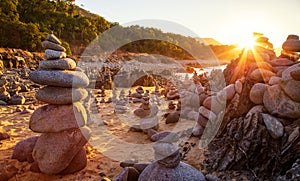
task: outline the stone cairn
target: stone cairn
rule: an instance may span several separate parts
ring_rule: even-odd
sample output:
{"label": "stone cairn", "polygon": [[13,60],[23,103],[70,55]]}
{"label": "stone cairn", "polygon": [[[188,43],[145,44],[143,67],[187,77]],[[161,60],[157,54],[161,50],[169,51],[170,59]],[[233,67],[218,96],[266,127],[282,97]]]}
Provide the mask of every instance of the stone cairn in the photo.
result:
{"label": "stone cairn", "polygon": [[48,104],[37,109],[31,116],[29,126],[31,130],[38,133],[42,133],[36,141],[32,153],[32,157],[34,162],[31,167],[32,171],[48,174],[68,174],[76,172],[84,168],[87,163],[86,153],[84,146],[91,135],[91,130],[85,126],[87,121],[87,115],[83,105],[79,102],[87,97],[87,91],[83,88],[89,85],[89,78],[82,72],[76,71],[76,62],[70,58],[66,58],[65,48],[61,46],[61,42],[56,36],[51,33],[42,44],[45,49],[46,47],[45,56],[46,60],[39,62],[39,69],[30,73],[29,78],[34,82],[45,86],[36,93],[36,98],[41,101],[48,103]]}
{"label": "stone cairn", "polygon": [[185,163],[181,162],[181,157],[178,146],[173,145],[173,143],[179,141],[179,136],[175,133],[169,132],[160,133],[156,134],[158,138],[157,142],[153,145],[154,153],[154,157],[155,161],[151,163],[141,163],[127,164],[127,166],[118,176],[113,179],[114,181],[118,181],[122,180],[127,181],[132,181],[137,180],[135,181],[154,180],[178,180],[178,179],[182,180],[199,181],[206,180],[205,176],[200,172],[191,166]]}

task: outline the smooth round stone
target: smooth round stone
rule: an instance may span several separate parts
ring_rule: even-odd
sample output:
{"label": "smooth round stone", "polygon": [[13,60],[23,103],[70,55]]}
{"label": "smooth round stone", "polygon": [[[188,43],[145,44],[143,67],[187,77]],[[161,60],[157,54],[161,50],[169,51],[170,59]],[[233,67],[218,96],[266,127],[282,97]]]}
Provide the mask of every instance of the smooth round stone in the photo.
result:
{"label": "smooth round stone", "polygon": [[81,170],[85,168],[87,165],[86,151],[84,147],[83,146],[75,156],[67,168],[58,174],[63,175],[72,174]]}
{"label": "smooth round stone", "polygon": [[166,119],[166,124],[175,123],[177,123],[179,120],[180,119],[180,115],[176,112],[173,112],[169,114]]}
{"label": "smooth round stone", "polygon": [[231,84],[227,86],[222,90],[225,91],[226,95],[226,100],[231,100],[234,96],[236,92],[235,91],[235,85],[233,84]]}
{"label": "smooth round stone", "polygon": [[39,62],[39,69],[48,70],[46,69],[51,69],[68,70],[75,70],[76,68],[76,63],[73,59],[67,58],[63,58],[65,59],[49,60],[44,60]]}
{"label": "smooth round stone", "polygon": [[157,128],[157,127],[159,123],[158,117],[156,116],[149,118],[145,118],[141,120],[140,124],[140,128],[143,130],[153,129]]}
{"label": "smooth round stone", "polygon": [[255,40],[257,42],[268,42],[269,38],[265,37],[260,37]]}
{"label": "smooth round stone", "polygon": [[41,172],[47,174],[52,175],[60,173],[68,167],[76,155],[82,148],[87,142],[91,135],[91,131],[88,127],[84,127],[79,129],[74,129],[57,133],[45,133],[41,134],[41,135],[37,141],[32,154],[34,161],[37,162],[39,168]]}
{"label": "smooth round stone", "polygon": [[252,102],[256,104],[263,104],[263,98],[264,94],[267,89],[268,85],[261,83],[257,83],[251,88],[250,92],[249,97]]}
{"label": "smooth round stone", "polygon": [[282,89],[291,99],[295,101],[300,102],[300,81],[295,81],[297,80],[289,79],[291,80],[280,81],[280,83],[279,84]]}
{"label": "smooth round stone", "polygon": [[263,101],[265,107],[268,111],[270,113],[279,117],[288,118],[299,118],[300,116],[300,103],[294,101],[287,96],[280,87],[279,85],[274,85],[268,87],[264,94]]}
{"label": "smooth round stone", "polygon": [[44,57],[48,60],[59,59],[66,58],[66,54],[65,52],[57,51],[49,49],[46,49],[45,52]]}
{"label": "smooth round stone", "polygon": [[59,44],[60,46],[61,42],[54,34],[50,33],[47,37],[46,40],[47,40],[56,44]]}
{"label": "smooth round stone", "polygon": [[289,66],[295,64],[295,62],[287,58],[278,58],[271,60],[270,64],[271,63],[273,66]]}
{"label": "smooth round stone", "polygon": [[269,79],[276,74],[268,70],[262,69],[256,69],[250,74],[250,78],[258,82],[269,82]]}
{"label": "smooth round stone", "polygon": [[10,104],[15,105],[23,105],[24,104],[26,100],[24,96],[19,95],[16,95],[12,96],[9,102]]}
{"label": "smooth round stone", "polygon": [[201,114],[199,114],[198,118],[197,123],[204,128],[205,128],[208,122],[208,118],[205,117]]}
{"label": "smooth round stone", "polygon": [[277,139],[283,136],[284,132],[284,128],[282,124],[277,118],[272,116],[268,114],[263,114],[263,113],[261,114],[262,116],[267,129],[271,136],[275,139]]}
{"label": "smooth round stone", "polygon": [[211,121],[217,120],[216,119],[217,117],[215,113],[214,113],[210,110],[206,108],[203,106],[202,105],[199,109],[199,113],[203,116]]}
{"label": "smooth round stone", "polygon": [[274,68],[275,73],[276,71],[276,76],[277,76],[281,77],[283,72],[290,67],[288,66],[277,66],[275,67]]}
{"label": "smooth round stone", "polygon": [[269,85],[272,85],[279,84],[279,83],[281,79],[280,77],[276,76],[272,76],[269,81]]}
{"label": "smooth round stone", "polygon": [[84,107],[79,103],[73,103],[75,104],[63,105],[46,105],[41,107],[34,111],[34,112],[30,118],[29,128],[33,131],[35,132],[42,133],[54,133],[77,128],[82,127],[86,124],[87,120],[87,115]]}
{"label": "smooth round stone", "polygon": [[78,102],[86,98],[88,94],[88,93],[85,89],[81,88],[66,88],[60,87],[46,86],[41,89],[39,89],[35,96],[38,100],[51,104],[70,104],[74,102]]}
{"label": "smooth round stone", "polygon": [[288,35],[287,40],[293,40],[291,39],[295,40],[299,40],[299,36],[297,35],[296,35],[290,34],[292,35]]}
{"label": "smooth round stone", "polygon": [[198,123],[196,123],[196,124],[192,131],[192,135],[197,136],[201,136],[203,134],[204,130],[204,128]]}
{"label": "smooth round stone", "polygon": [[288,39],[290,40],[285,41],[282,46],[283,49],[287,51],[296,52],[300,52],[300,40],[292,39]]}
{"label": "smooth round stone", "polygon": [[243,93],[242,92],[243,86],[243,84],[241,80],[237,80],[235,83],[235,91],[239,94]]}
{"label": "smooth round stone", "polygon": [[159,181],[166,180],[173,181],[177,180],[188,181],[204,181],[206,180],[204,176],[201,172],[189,165],[182,162],[180,162],[178,166],[174,168],[168,168],[163,166],[157,162],[154,162],[146,167],[143,172],[139,175],[138,181],[147,181],[152,180]]}
{"label": "smooth round stone", "polygon": [[19,142],[18,142],[14,148],[12,159],[16,159],[21,162],[28,161],[28,162],[32,162],[33,160],[32,156],[32,152],[36,143],[37,139],[38,141],[38,136],[34,136],[26,139]]}
{"label": "smooth round stone", "polygon": [[58,51],[62,51],[65,52],[66,50],[64,47],[58,44],[48,41],[44,41],[43,40],[42,45],[45,49],[49,49]]}
{"label": "smooth round stone", "polygon": [[203,106],[217,114],[218,113],[223,110],[225,110],[226,106],[226,103],[222,104],[218,101],[217,96],[210,96],[206,98],[203,103]]}
{"label": "smooth round stone", "polygon": [[297,64],[293,65],[289,67],[282,72],[282,79],[283,81],[292,79],[291,75],[291,71],[292,72],[295,70],[299,69],[299,66],[300,64]]}
{"label": "smooth round stone", "polygon": [[290,72],[291,77],[295,80],[298,81],[300,81],[300,67],[297,68]]}
{"label": "smooth round stone", "polygon": [[155,134],[151,136],[150,140],[154,142],[160,141],[159,142],[171,143],[179,141],[179,137],[178,134],[177,134],[174,132],[162,132]]}
{"label": "smooth round stone", "polygon": [[84,87],[88,86],[89,82],[88,78],[84,73],[75,71],[70,71],[62,70],[64,71],[54,70],[38,70],[34,71],[29,74],[29,78],[34,82],[38,84],[54,86],[65,87]]}

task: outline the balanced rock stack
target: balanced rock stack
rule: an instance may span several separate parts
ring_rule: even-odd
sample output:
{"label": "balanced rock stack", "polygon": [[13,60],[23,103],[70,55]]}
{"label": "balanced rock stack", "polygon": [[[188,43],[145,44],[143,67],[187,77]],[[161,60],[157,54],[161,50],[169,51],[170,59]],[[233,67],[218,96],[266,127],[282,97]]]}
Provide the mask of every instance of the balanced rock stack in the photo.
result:
{"label": "balanced rock stack", "polygon": [[87,117],[86,111],[80,101],[87,97],[87,91],[83,88],[89,85],[89,78],[82,72],[75,71],[76,67],[76,62],[70,58],[66,58],[65,48],[61,46],[61,42],[51,33],[43,43],[43,47],[46,48],[45,55],[46,60],[39,62],[39,69],[30,73],[29,78],[34,82],[39,84],[46,85],[36,93],[36,98],[49,104],[39,108],[31,115],[29,128],[33,131],[38,133],[42,133],[35,145],[32,154],[34,161],[31,168],[32,171],[41,172],[47,174],[66,174],[73,173],[82,169],[86,166],[87,161],[86,156],[86,152],[83,146],[87,143],[91,133],[90,129],[86,127]]}
{"label": "balanced rock stack", "polygon": [[281,56],[279,57],[288,58],[294,60],[298,60],[300,57],[300,53],[299,55],[300,49],[300,43],[299,36],[297,35],[290,35],[286,38],[288,39],[283,43],[282,48]]}

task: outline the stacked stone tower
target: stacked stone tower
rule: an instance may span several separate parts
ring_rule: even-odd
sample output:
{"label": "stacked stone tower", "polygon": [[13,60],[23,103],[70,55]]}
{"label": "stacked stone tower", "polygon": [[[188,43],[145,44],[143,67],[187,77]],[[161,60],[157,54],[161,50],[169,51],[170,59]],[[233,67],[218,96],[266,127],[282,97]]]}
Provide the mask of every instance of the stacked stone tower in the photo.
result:
{"label": "stacked stone tower", "polygon": [[89,138],[91,133],[90,129],[86,127],[87,117],[86,111],[80,101],[87,97],[87,91],[83,88],[89,85],[89,79],[84,73],[76,70],[76,62],[70,58],[66,58],[65,48],[61,44],[57,37],[51,33],[42,44],[45,49],[45,56],[46,60],[40,61],[38,70],[32,72],[29,77],[32,81],[45,86],[36,93],[36,98],[41,101],[48,103],[48,104],[39,108],[31,115],[29,128],[33,131],[41,134],[36,143],[32,154],[34,161],[32,167],[34,171],[39,171],[46,174],[66,174],[73,173],[82,169],[86,166],[87,161],[84,146]]}

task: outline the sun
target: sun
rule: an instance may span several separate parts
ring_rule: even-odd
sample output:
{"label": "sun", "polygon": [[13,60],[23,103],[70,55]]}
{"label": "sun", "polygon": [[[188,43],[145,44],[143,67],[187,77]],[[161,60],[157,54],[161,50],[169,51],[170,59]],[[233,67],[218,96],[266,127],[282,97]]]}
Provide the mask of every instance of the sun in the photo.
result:
{"label": "sun", "polygon": [[241,49],[253,50],[256,44],[254,37],[250,36],[252,37],[245,37],[240,40],[238,44],[238,48]]}

